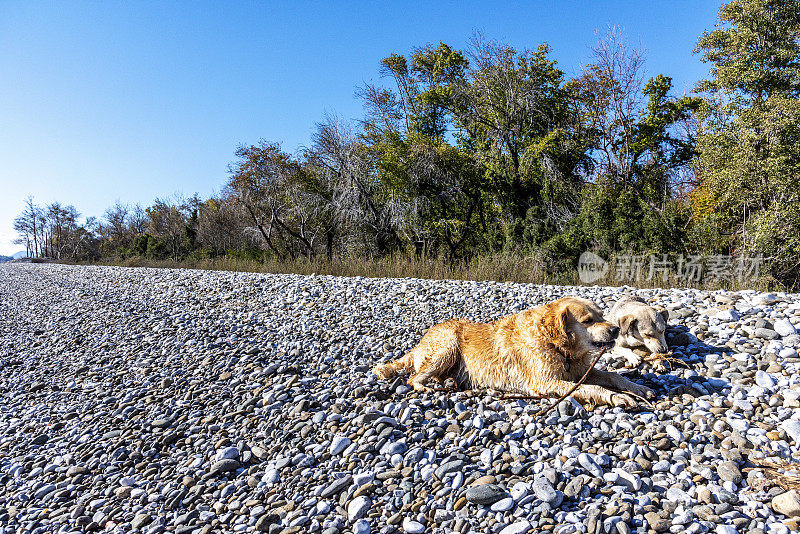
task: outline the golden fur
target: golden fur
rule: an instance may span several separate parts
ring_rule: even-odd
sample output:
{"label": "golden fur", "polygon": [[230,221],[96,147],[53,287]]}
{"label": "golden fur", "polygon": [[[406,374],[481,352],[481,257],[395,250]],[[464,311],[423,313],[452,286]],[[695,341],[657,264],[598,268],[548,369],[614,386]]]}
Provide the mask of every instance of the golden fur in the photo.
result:
{"label": "golden fur", "polygon": [[[611,347],[619,329],[604,320],[598,307],[590,301],[569,297],[487,323],[478,323],[465,319],[453,319],[431,327],[416,347],[399,359],[374,367],[373,372],[380,378],[389,378],[403,372],[413,373],[408,382],[416,391],[431,391],[426,382],[433,380],[441,384],[450,377],[463,387],[494,389],[534,396],[560,396],[567,393],[586,372],[596,351],[605,346]],[[631,408],[637,404],[636,398],[625,391],[641,397],[652,397],[652,391],[615,373],[593,369],[586,379],[571,395],[579,401],[591,405],[606,404]]]}

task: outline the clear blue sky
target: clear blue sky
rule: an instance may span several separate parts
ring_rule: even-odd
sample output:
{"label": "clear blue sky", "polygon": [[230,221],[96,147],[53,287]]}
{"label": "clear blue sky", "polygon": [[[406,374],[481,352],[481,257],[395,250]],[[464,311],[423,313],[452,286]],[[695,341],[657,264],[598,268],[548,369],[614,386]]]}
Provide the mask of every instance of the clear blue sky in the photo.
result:
{"label": "clear blue sky", "polygon": [[48,2],[3,0],[0,7],[0,255],[16,252],[22,247],[12,244],[12,220],[22,209],[27,194],[41,204],[56,200],[75,205],[82,214],[100,216],[115,200],[146,205],[156,197],[175,193],[207,195],[222,188],[235,146],[263,138],[280,142],[291,153],[308,142],[315,123],[328,111],[352,120],[361,116],[361,104],[354,96],[354,88],[366,81],[379,81],[379,60],[392,52],[408,54],[414,47],[441,41],[464,48],[474,30],[522,49],[549,42],[561,69],[574,76],[588,60],[590,46],[609,25],[620,25],[631,43],[646,49],[648,73],[672,75],[677,93],[688,92],[709,70],[692,52],[699,33],[714,26],[720,1],[525,1],[287,2]]}

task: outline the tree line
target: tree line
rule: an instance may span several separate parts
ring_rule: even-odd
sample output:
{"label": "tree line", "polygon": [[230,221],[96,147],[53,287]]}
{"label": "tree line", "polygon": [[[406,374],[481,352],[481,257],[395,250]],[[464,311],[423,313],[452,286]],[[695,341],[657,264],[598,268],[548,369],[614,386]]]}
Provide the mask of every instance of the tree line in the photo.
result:
{"label": "tree line", "polygon": [[78,260],[136,256],[177,260],[228,255],[259,259],[379,257],[395,254],[438,256],[454,262],[500,253],[540,256],[555,273],[574,269],[577,256],[587,249],[606,256],[616,253],[764,255],[764,275],[785,286],[797,287],[800,276],[800,206],[798,202],[800,115],[799,49],[800,1],[734,0],[721,7],[717,27],[699,37],[696,51],[710,67],[710,78],[699,83],[693,95],[674,96],[670,76],[645,77],[645,57],[612,28],[591,50],[591,61],[578,76],[569,78],[558,66],[547,43],[526,51],[476,35],[464,51],[442,43],[419,47],[409,55],[390,54],[380,62],[381,82],[358,87],[365,114],[357,122],[326,115],[316,126],[309,146],[292,155],[268,139],[236,148],[222,192],[208,197],[158,199],[148,208],[117,203],[99,219],[90,218],[80,225],[76,209],[56,203],[38,208],[30,198],[14,226],[31,255]]}

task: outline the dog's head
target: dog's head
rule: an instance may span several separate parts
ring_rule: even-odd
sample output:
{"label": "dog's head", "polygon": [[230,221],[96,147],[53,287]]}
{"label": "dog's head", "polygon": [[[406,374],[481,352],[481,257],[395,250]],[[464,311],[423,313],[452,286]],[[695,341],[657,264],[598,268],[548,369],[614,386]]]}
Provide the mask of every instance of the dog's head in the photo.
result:
{"label": "dog's head", "polygon": [[613,346],[620,328],[605,320],[599,307],[593,302],[583,299],[568,297],[547,304],[541,317],[541,329],[546,337],[552,344],[566,353],[578,356],[600,348]]}
{"label": "dog's head", "polygon": [[659,311],[649,306],[639,306],[619,318],[620,334],[620,340],[630,347],[644,346],[653,354],[668,352],[668,346],[665,339],[666,321],[669,312]]}

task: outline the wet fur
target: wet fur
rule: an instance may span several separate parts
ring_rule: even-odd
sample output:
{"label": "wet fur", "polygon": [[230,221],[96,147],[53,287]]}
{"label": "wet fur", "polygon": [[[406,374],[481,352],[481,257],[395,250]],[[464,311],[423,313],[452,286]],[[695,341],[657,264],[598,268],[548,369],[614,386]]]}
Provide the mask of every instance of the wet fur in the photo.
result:
{"label": "wet fur", "polygon": [[[416,391],[430,391],[429,381],[441,383],[451,377],[463,388],[489,388],[532,396],[559,396],[567,393],[585,373],[591,364],[593,354],[603,345],[612,345],[618,329],[604,320],[598,307],[590,301],[569,297],[488,323],[478,323],[465,319],[454,319],[431,327],[416,347],[399,359],[374,367],[373,372],[380,378],[387,379],[401,373],[412,373],[408,382]],[[618,374],[592,369],[585,383],[579,386],[571,395],[581,402],[590,405],[604,404],[631,407],[638,401],[626,392],[645,397],[653,396],[649,389],[634,383]]]}

